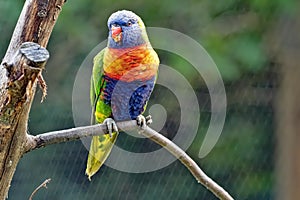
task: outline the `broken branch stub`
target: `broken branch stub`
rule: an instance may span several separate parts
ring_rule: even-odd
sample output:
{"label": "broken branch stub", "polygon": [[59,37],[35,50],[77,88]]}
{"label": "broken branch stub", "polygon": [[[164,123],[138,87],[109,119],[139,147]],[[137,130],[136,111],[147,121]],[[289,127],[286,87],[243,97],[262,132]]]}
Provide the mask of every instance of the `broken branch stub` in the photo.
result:
{"label": "broken branch stub", "polygon": [[40,74],[46,63],[49,58],[49,54],[47,50],[38,44],[31,42],[26,42],[21,45],[19,50],[13,59],[11,63],[3,63],[3,65],[6,69],[6,74],[8,78],[5,88],[6,93],[6,97],[4,101],[0,105],[0,124],[4,124],[9,125],[13,124],[14,117],[9,117],[13,115],[14,111],[17,111],[26,100],[31,93],[34,92],[32,87],[35,85],[36,79]]}
{"label": "broken branch stub", "polygon": [[45,64],[47,60],[48,60],[50,56],[48,51],[43,47],[42,48],[39,44],[32,42],[26,42],[22,44],[20,48],[20,53],[26,57],[33,65],[32,67],[42,68]]}

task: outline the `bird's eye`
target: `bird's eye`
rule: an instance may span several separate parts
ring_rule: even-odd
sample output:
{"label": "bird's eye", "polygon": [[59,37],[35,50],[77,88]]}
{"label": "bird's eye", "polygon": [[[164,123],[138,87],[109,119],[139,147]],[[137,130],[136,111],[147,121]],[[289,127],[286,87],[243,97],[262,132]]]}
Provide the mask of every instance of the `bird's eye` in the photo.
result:
{"label": "bird's eye", "polygon": [[130,22],[129,20],[126,24],[126,26],[131,26],[132,24],[131,20]]}

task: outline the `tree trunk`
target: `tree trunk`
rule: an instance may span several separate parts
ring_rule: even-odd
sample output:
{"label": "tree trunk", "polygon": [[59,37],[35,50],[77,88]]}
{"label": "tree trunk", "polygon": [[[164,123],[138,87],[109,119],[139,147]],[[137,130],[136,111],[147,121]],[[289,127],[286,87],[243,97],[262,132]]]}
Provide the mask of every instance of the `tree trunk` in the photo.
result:
{"label": "tree trunk", "polygon": [[[0,199],[6,199],[8,192],[10,183],[20,158],[23,154],[27,135],[27,125],[29,112],[34,95],[38,77],[41,76],[41,72],[49,56],[44,48],[47,44],[51,33],[62,6],[65,0],[26,0],[23,9],[16,26],[6,54],[0,66]],[[26,42],[35,42],[33,43],[24,43]]]}
{"label": "tree trunk", "polygon": [[276,156],[277,180],[277,186],[276,190],[277,194],[276,199],[285,200],[296,200],[300,199],[300,192],[299,188],[300,182],[300,157],[299,153],[300,147],[299,143],[300,139],[300,89],[299,85],[300,77],[300,40],[299,36],[300,28],[300,16],[298,12],[298,16],[291,19],[288,17],[284,17],[279,25],[277,38],[279,39],[278,53],[279,61],[281,65],[281,69],[279,77],[280,85],[280,89],[277,98],[276,111],[276,117],[278,126],[277,133],[277,152]]}

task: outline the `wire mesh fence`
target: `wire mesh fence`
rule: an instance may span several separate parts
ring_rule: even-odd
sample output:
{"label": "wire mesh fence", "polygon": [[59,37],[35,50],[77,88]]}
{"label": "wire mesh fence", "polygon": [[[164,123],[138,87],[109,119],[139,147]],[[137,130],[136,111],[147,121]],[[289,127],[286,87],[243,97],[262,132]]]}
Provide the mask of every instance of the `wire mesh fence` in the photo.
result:
{"label": "wire mesh fence", "polygon": [[[197,135],[187,152],[202,168],[205,172],[233,195],[237,199],[273,199],[274,191],[274,126],[272,105],[276,84],[265,78],[271,72],[267,71],[261,80],[253,81],[253,75],[246,75],[241,82],[233,83],[226,86],[228,102],[226,122],[221,137],[210,154],[202,159],[198,158],[199,148],[201,144],[211,116],[209,102],[201,102],[201,114],[200,127]],[[87,154],[87,150],[80,141],[76,141],[47,147],[30,153],[22,158],[12,184],[9,198],[14,199],[24,199],[25,195],[29,196],[34,189],[46,178],[51,178],[52,180],[47,189],[42,189],[36,194],[35,199],[170,199],[217,199],[213,195],[197,182],[182,164],[178,160],[162,169],[153,172],[143,173],[126,173],[104,166],[90,183],[84,173]],[[43,123],[43,127],[34,126],[29,129],[33,132],[37,129],[52,130],[51,126],[44,122],[50,121],[58,127],[65,128],[72,127],[72,117],[69,108],[64,109],[56,105],[51,112],[44,113],[38,110],[49,105],[40,105],[37,101],[37,105],[33,106],[31,124]],[[121,134],[116,145],[129,151],[140,152],[154,151],[160,148],[148,139],[143,139]],[[167,123],[161,132],[172,140],[172,132],[177,129],[176,122],[181,114],[177,112],[169,113]],[[204,88],[198,95],[200,101],[208,95]],[[167,94],[161,86],[153,93]],[[240,90],[241,84],[248,90],[244,92]],[[266,103],[265,98],[258,95],[268,95]],[[164,101],[169,101],[163,94]],[[171,99],[175,97],[171,95],[167,96]],[[125,162],[126,158],[118,158]],[[263,98],[263,102],[258,101]]]}
{"label": "wire mesh fence", "polygon": [[[196,122],[192,115],[184,120],[186,130],[193,125],[199,125],[196,135],[186,151],[212,179],[218,183],[236,199],[249,199],[267,200],[276,198],[275,186],[276,182],[275,165],[277,160],[276,147],[276,131],[275,115],[280,99],[277,95],[282,77],[276,54],[271,51],[277,44],[271,36],[278,20],[287,15],[294,19],[298,3],[291,1],[260,1],[247,2],[238,1],[211,3],[207,1],[189,1],[185,3],[176,0],[172,5],[166,2],[143,2],[132,5],[130,9],[138,12],[147,26],[162,26],[183,32],[193,38],[205,48],[216,64],[224,82],[227,102],[225,123],[218,141],[210,153],[203,158],[199,158],[199,152],[212,118],[212,103],[218,104],[218,99],[212,102],[209,89],[203,76],[198,73],[186,59],[161,49],[156,49],[162,64],[166,64],[181,74],[191,86],[197,98],[198,103],[184,105],[193,113],[195,104],[200,112],[200,120]],[[215,196],[196,181],[185,167],[177,159],[166,166],[153,171],[138,173],[129,173],[105,166],[89,182],[85,174],[86,161],[88,152],[86,147],[79,141],[49,146],[36,150],[24,155],[17,168],[9,193],[9,199],[28,199],[35,188],[47,178],[52,178],[47,189],[41,188],[33,199],[197,199],[214,200]],[[75,127],[72,110],[72,93],[76,75],[82,62],[90,51],[97,44],[107,36],[106,23],[107,17],[115,10],[129,7],[128,2],[121,1],[114,7],[110,1],[83,1],[75,0],[66,4],[53,33],[49,47],[51,57],[43,74],[49,89],[46,101],[40,104],[41,91],[37,91],[29,121],[29,133],[37,134],[49,131]],[[182,114],[180,102],[170,88],[157,84],[148,105],[154,121],[152,126],[170,139],[174,139],[178,130]],[[0,52],[3,56],[23,2],[0,0]],[[148,139],[134,137],[125,133],[118,138],[116,145],[122,149],[139,154],[156,151],[162,148]],[[114,157],[122,166],[143,164],[128,159],[120,154]],[[166,158],[162,157],[157,161],[157,165]],[[100,14],[98,8],[106,8]],[[180,88],[182,93],[185,94],[185,88]],[[146,155],[143,162],[149,162]],[[157,120],[164,116],[165,120]]]}

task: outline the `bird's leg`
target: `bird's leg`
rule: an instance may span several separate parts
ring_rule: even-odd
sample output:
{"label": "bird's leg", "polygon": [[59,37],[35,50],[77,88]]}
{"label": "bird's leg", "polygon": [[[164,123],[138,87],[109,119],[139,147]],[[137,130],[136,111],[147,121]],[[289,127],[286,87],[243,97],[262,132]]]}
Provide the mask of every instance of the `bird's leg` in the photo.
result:
{"label": "bird's leg", "polygon": [[143,115],[139,115],[138,117],[137,115],[136,122],[137,120],[137,125],[141,127],[142,129],[146,128],[146,126],[151,124],[152,123],[152,119],[151,115],[149,115],[145,117]]}
{"label": "bird's leg", "polygon": [[112,137],[112,133],[115,132],[119,133],[118,132],[118,129],[115,121],[111,118],[107,118],[103,121],[103,125],[104,123],[107,127],[110,137]]}

